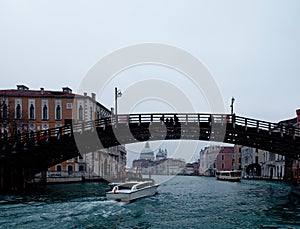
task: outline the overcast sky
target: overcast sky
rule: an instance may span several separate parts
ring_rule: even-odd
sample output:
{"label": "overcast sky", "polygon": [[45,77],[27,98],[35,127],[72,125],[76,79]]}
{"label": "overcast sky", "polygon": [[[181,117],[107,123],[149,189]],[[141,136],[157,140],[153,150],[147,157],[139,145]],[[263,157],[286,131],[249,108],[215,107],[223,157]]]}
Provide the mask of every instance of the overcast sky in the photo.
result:
{"label": "overcast sky", "polygon": [[[217,83],[223,98],[227,112],[229,112],[230,99],[233,95],[236,100],[234,106],[235,112],[239,115],[276,122],[283,119],[294,117],[296,108],[300,108],[298,90],[300,83],[300,1],[294,0],[233,0],[219,1],[215,0],[203,1],[199,0],[189,1],[169,0],[133,1],[78,1],[74,0],[62,1],[29,1],[0,0],[0,7],[0,76],[0,88],[15,88],[15,84],[24,84],[33,89],[46,88],[44,89],[59,90],[65,85],[76,91],[85,75],[100,59],[114,51],[127,46],[148,42],[167,44],[183,49],[200,60],[209,70]],[[113,89],[116,85],[124,91],[135,83],[139,76],[144,73],[143,79],[154,77],[158,79],[164,75],[166,81],[178,80],[181,87],[188,92],[189,85],[180,80],[180,74],[161,68],[138,67],[119,74],[105,89],[105,93],[99,100],[109,108],[114,106]],[[147,103],[134,107],[134,111],[139,112],[146,109],[153,112],[160,111],[160,106],[153,103],[150,109]],[[203,95],[193,94],[195,104],[198,99],[203,100]],[[203,106],[196,112],[211,112],[207,107]]]}

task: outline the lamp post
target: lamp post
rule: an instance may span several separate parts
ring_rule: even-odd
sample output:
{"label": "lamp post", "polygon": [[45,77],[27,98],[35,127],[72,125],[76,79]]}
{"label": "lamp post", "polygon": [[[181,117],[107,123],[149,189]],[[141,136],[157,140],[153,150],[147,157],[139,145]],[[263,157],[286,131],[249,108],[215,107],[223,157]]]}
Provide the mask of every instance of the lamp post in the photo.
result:
{"label": "lamp post", "polygon": [[122,94],[121,90],[118,90],[116,86],[115,88],[115,112],[116,122],[118,122],[117,117],[117,113],[118,115],[117,110],[117,99],[122,96]]}
{"label": "lamp post", "polygon": [[230,104],[231,110],[231,114],[233,114],[233,106],[235,99],[233,96],[231,99],[231,106]]}

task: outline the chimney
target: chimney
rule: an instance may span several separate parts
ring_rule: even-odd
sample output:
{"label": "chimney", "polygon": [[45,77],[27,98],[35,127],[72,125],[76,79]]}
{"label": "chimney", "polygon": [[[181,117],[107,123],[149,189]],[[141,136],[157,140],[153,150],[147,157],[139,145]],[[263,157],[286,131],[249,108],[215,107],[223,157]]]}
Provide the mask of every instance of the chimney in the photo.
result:
{"label": "chimney", "polygon": [[22,91],[28,91],[29,89],[27,86],[23,85],[17,85],[17,90]]}
{"label": "chimney", "polygon": [[87,93],[85,91],[84,94],[85,98],[87,95]]}
{"label": "chimney", "polygon": [[64,90],[62,91],[68,94],[71,94],[72,92],[72,90],[68,87],[63,87],[62,89]]}
{"label": "chimney", "polygon": [[298,109],[297,111],[296,109],[297,118],[297,122],[300,122],[300,109]]}
{"label": "chimney", "polygon": [[95,93],[91,93],[92,99],[95,100],[96,100],[96,94]]}
{"label": "chimney", "polygon": [[111,107],[111,115],[114,115],[114,109],[115,108]]}
{"label": "chimney", "polygon": [[42,86],[40,89],[41,91],[42,96],[44,93],[44,88]]}

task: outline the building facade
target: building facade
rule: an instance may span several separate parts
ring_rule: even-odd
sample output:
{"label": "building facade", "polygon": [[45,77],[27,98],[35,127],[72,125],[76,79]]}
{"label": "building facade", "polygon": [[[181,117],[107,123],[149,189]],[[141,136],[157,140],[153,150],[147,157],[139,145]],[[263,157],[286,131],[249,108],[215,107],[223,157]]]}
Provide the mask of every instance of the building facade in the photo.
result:
{"label": "building facade", "polygon": [[271,179],[283,179],[285,175],[285,157],[282,155],[277,154],[266,151],[264,153],[264,158],[261,164],[262,170],[261,174],[262,178]]}
{"label": "building facade", "polygon": [[[41,133],[50,128],[55,128],[74,123],[79,123],[112,116],[111,113],[112,112],[96,101],[96,96],[93,92],[89,97],[86,92],[82,95],[74,94],[71,89],[67,87],[63,87],[61,91],[44,90],[46,89],[40,87],[40,90],[30,90],[26,85],[17,85],[17,89],[0,90],[0,134],[2,138],[24,134],[28,134],[40,131]],[[80,172],[83,174],[89,171],[87,162],[90,163],[86,154],[88,152],[80,152],[80,156],[73,158],[49,168],[49,173],[66,172],[71,175],[74,172]],[[111,160],[120,162],[125,168],[126,162],[126,158],[123,153],[111,154],[104,152],[108,155],[115,155],[111,158],[120,157],[116,160],[111,159]],[[113,168],[117,168],[119,166],[113,166]]]}
{"label": "building facade", "polygon": [[132,171],[135,171],[144,175],[175,175],[180,173],[181,175],[184,171],[185,165],[186,165],[185,161],[181,159],[167,158],[168,153],[166,149],[162,149],[160,148],[155,157],[155,153],[152,150],[149,144],[149,142],[146,142],[144,147],[141,152],[140,157],[139,159],[133,161],[132,166]]}
{"label": "building facade", "polygon": [[226,146],[227,147],[220,147],[220,150],[215,161],[215,166],[217,169],[217,171],[223,171],[230,170],[234,170],[235,168],[234,164],[235,160],[234,147],[230,147]]}
{"label": "building facade", "polygon": [[241,148],[241,155],[242,171],[242,175],[245,177],[260,177],[261,175],[261,168],[264,161],[264,155],[266,151],[261,150],[249,147],[243,146]]}

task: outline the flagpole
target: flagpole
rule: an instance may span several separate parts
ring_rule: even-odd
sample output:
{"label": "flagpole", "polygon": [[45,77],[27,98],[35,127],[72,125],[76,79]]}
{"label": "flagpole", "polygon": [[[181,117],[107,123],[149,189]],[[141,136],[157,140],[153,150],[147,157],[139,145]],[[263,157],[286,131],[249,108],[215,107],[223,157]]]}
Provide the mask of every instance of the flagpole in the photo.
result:
{"label": "flagpole", "polygon": [[115,118],[117,115],[117,87],[115,87]]}

